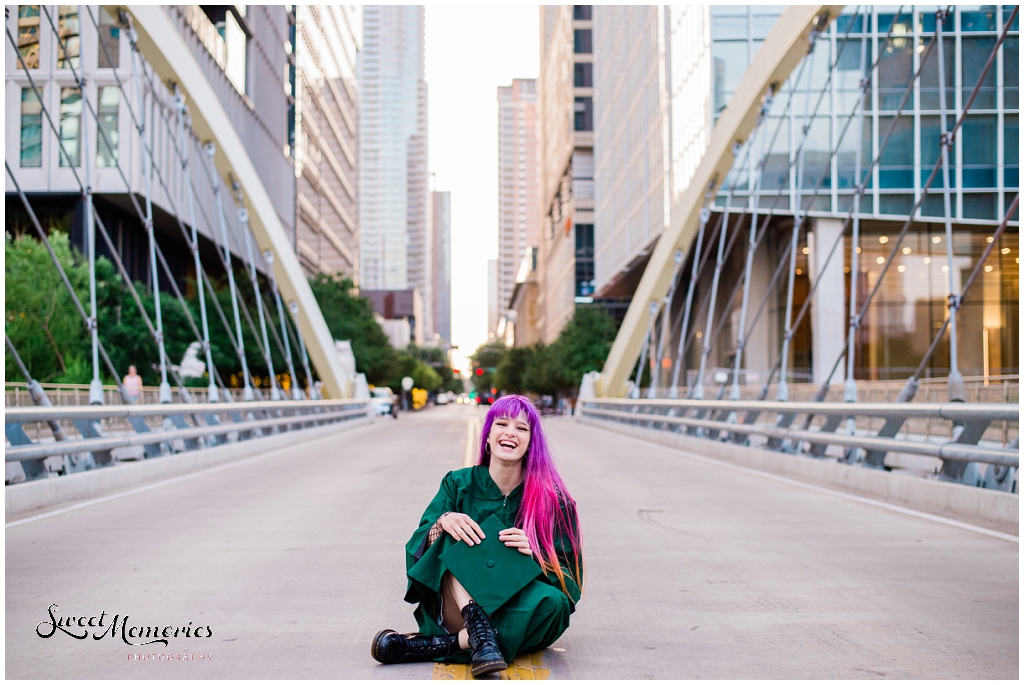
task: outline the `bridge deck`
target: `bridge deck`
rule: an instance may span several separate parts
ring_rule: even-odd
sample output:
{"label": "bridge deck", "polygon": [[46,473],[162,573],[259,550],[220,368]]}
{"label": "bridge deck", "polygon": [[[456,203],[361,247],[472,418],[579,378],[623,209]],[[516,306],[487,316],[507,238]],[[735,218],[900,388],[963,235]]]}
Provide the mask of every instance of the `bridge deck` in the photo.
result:
{"label": "bridge deck", "polygon": [[[555,417],[546,422],[566,480],[580,503],[589,583],[569,631],[539,659],[553,678],[1018,678],[1018,545],[1014,542],[704,459]],[[51,516],[9,522],[6,531],[6,676],[10,678],[431,678],[431,664],[380,667],[369,656],[369,641],[379,628],[414,629],[410,606],[401,600],[405,588],[403,545],[444,472],[463,463],[468,420],[484,411],[456,405],[390,419]],[[47,640],[34,633],[52,603],[60,616],[130,615],[129,625],[211,625],[212,638],[171,639],[168,647],[131,648],[115,638],[77,640],[59,632]],[[135,663],[129,653],[212,654],[210,660]]]}

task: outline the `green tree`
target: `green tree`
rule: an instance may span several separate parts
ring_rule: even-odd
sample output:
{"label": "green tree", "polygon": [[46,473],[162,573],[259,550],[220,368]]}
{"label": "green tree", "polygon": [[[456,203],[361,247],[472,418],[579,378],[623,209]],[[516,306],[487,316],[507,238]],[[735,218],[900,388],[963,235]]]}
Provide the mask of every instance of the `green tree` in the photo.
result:
{"label": "green tree", "polygon": [[[5,233],[5,330],[31,374],[38,381],[87,382],[90,376],[88,361],[88,336],[83,321],[45,247],[40,241],[26,235],[13,239]],[[74,289],[83,303],[88,303],[88,269],[71,245],[66,233],[53,231],[50,242]],[[5,354],[6,379],[20,379],[20,373],[11,355]]]}
{"label": "green tree", "polygon": [[524,386],[528,391],[541,395],[550,395],[555,396],[568,390],[567,386],[556,358],[556,349],[554,344],[546,346],[541,343],[534,345],[534,353],[530,360],[529,364],[524,371],[523,378]]}
{"label": "green tree", "polygon": [[[5,245],[5,308],[7,333],[36,380],[70,383],[87,383],[92,377],[90,336],[44,245],[29,235],[11,239],[8,235]],[[101,256],[96,261],[98,334],[118,375],[124,375],[129,365],[135,364],[146,385],[158,384],[159,372],[153,367],[159,363],[158,349],[130,292],[111,261]],[[178,363],[194,338],[179,300],[163,292],[161,298],[166,353],[170,364]],[[49,240],[80,301],[88,307],[89,275],[86,258],[71,245],[65,232],[54,230],[49,236]],[[136,289],[151,321],[155,322],[154,297],[142,283],[135,283]],[[9,378],[20,377],[12,358],[7,358],[4,366]],[[100,377],[107,383],[114,382],[104,365]]]}
{"label": "green tree", "polygon": [[470,358],[472,363],[471,381],[477,393],[489,393],[493,386],[494,372],[508,348],[501,341],[492,341],[479,346]]}
{"label": "green tree", "polygon": [[[406,349],[405,354],[414,357],[435,371],[441,379],[440,384],[434,389],[443,390],[448,390],[454,385],[453,381],[454,375],[449,359],[445,351],[439,347],[420,347],[411,342]],[[457,385],[461,389],[461,380]]]}
{"label": "green tree", "polygon": [[584,374],[594,370],[601,370],[610,351],[617,329],[615,322],[601,306],[588,307],[578,306],[572,319],[568,322],[554,342],[547,346],[540,344],[536,346],[522,376],[522,384],[528,391],[543,395],[574,395],[578,389]]}
{"label": "green tree", "polygon": [[496,368],[494,376],[494,386],[499,390],[507,393],[522,394],[527,391],[526,378],[527,370],[533,361],[537,351],[536,347],[512,347],[502,356]]}
{"label": "green tree", "polygon": [[395,363],[396,373],[386,384],[397,394],[402,394],[401,379],[408,376],[413,378],[414,387],[423,389],[432,392],[442,385],[442,378],[433,368],[411,354],[405,353],[399,353]]}
{"label": "green tree", "polygon": [[553,345],[555,357],[563,381],[573,393],[579,388],[584,374],[591,371],[602,369],[609,353],[617,331],[616,323],[602,306],[577,306],[573,317],[563,329]]}
{"label": "green tree", "polygon": [[372,306],[368,300],[359,296],[351,279],[320,274],[310,280],[310,286],[323,314],[329,330],[335,339],[351,341],[357,371],[365,374],[369,383],[380,385],[388,384],[393,379],[397,356],[382,328],[374,318]]}

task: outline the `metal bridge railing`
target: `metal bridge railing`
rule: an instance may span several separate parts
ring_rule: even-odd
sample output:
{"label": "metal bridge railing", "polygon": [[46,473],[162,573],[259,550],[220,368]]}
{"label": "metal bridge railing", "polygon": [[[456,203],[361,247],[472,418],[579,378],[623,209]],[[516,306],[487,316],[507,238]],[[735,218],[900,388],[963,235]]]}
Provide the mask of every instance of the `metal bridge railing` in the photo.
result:
{"label": "metal bridge railing", "polygon": [[[1018,438],[1014,438],[1008,450],[997,443],[979,444],[990,424],[1005,422],[1016,427],[1019,420],[1019,406],[1014,404],[920,403],[851,403],[703,400],[588,398],[579,400],[576,415],[743,445],[757,444],[766,449],[825,458],[830,447],[841,454],[838,460],[878,468],[885,468],[885,454],[896,453],[930,457],[967,466],[955,480],[974,485],[1014,490],[1015,471],[1019,466]],[[907,432],[893,437],[880,436],[875,430],[856,429],[851,432],[844,420],[853,418],[859,425],[867,418],[871,424],[899,417],[908,425],[911,420],[942,420],[951,423],[953,439]],[[983,476],[979,465],[990,465]]]}
{"label": "metal bridge railing", "polygon": [[[46,477],[52,473],[43,462],[48,458],[63,457],[64,465],[58,472],[65,474],[113,464],[117,461],[111,451],[120,448],[143,447],[147,458],[178,452],[192,450],[289,431],[295,431],[326,424],[369,417],[369,400],[315,400],[311,401],[272,401],[235,403],[169,404],[9,407],[5,411],[5,430],[8,442],[5,448],[5,463],[20,462],[27,480]],[[69,439],[63,427],[69,423],[79,432],[80,439]],[[32,441],[25,429],[37,425],[35,432],[39,439]]]}
{"label": "metal bridge railing", "polygon": [[[40,382],[39,386],[48,396],[53,405],[72,406],[88,406],[90,385],[86,384],[58,383],[46,383]],[[34,401],[24,382],[4,382],[5,407],[15,407],[34,406]],[[117,406],[126,404],[117,385],[103,385],[103,404]],[[144,386],[135,405],[159,403],[159,386]],[[196,403],[207,403],[209,395],[207,387],[188,387],[189,392]],[[235,394],[230,394],[231,388],[220,390],[225,399],[231,397],[230,401],[237,401],[241,399],[241,388],[235,389]],[[180,394],[174,394],[171,399],[171,403],[185,403]]]}

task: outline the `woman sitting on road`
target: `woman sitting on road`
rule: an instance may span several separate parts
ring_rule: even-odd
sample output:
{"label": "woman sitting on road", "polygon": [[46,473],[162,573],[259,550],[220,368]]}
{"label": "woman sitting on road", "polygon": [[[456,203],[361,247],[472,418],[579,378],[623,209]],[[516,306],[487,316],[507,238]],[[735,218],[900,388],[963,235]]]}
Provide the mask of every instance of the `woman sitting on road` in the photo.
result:
{"label": "woman sitting on road", "polygon": [[[414,613],[420,632],[404,634],[384,629],[373,638],[372,657],[385,664],[425,661],[471,662],[473,677],[501,670],[518,655],[539,650],[551,645],[567,628],[583,585],[582,547],[575,504],[556,469],[536,411],[527,398],[515,394],[497,400],[485,417],[477,465],[447,473],[406,547],[408,585],[405,601],[419,604]],[[498,541],[536,561],[536,565],[489,541],[481,525],[494,516]],[[482,556],[474,562],[472,547]],[[475,598],[464,586],[474,587]]]}

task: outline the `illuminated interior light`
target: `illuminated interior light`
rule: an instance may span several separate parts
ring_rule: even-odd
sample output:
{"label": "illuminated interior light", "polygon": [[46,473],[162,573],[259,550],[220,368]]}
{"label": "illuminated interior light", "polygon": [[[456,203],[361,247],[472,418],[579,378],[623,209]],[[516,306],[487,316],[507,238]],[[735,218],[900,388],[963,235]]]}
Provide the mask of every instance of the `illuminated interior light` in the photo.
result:
{"label": "illuminated interior light", "polygon": [[902,250],[903,254],[910,254],[912,250],[911,249],[910,247],[904,247]]}
{"label": "illuminated interior light", "polygon": [[900,265],[897,267],[897,271],[901,273],[902,273],[906,271],[906,266],[904,265]]}
{"label": "illuminated interior light", "polygon": [[986,273],[994,271],[993,270],[993,266],[989,265],[984,267],[986,268],[984,269]]}
{"label": "illuminated interior light", "polygon": [[879,241],[881,244],[885,244],[889,241],[888,237],[883,235],[879,237]]}
{"label": "illuminated interior light", "polygon": [[1007,248],[1002,248],[1001,253],[1002,254],[1008,254],[1011,252],[1010,248],[1006,247]]}
{"label": "illuminated interior light", "polygon": [[930,264],[932,260],[931,259],[930,257],[925,257],[923,260],[924,264]]}
{"label": "illuminated interior light", "polygon": [[936,244],[940,243],[942,239],[941,236],[933,236],[932,239],[932,244]]}
{"label": "illuminated interior light", "polygon": [[880,264],[884,264],[885,260],[885,258],[881,256],[880,256],[876,258],[876,263],[882,265]]}

